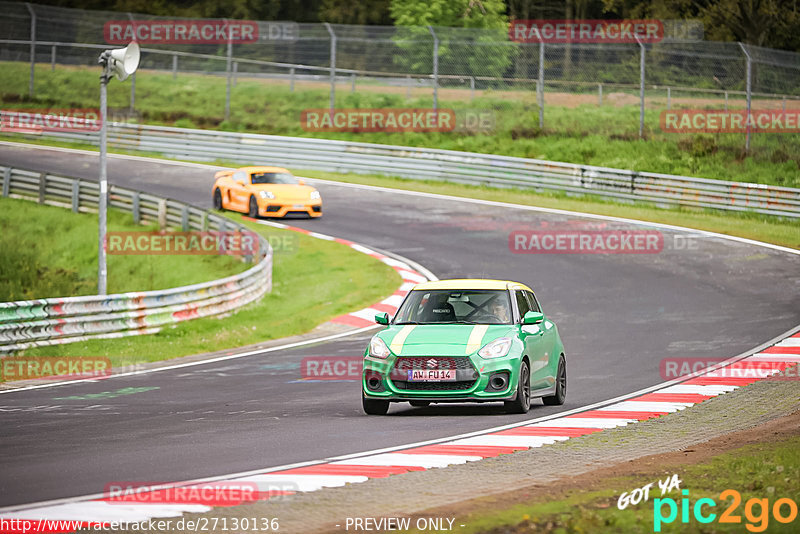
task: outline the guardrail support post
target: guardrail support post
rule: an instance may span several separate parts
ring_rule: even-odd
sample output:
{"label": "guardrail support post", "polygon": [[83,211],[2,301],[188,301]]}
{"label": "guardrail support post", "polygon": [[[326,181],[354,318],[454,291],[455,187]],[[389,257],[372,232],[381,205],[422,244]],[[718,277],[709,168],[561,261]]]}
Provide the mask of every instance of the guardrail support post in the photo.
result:
{"label": "guardrail support post", "polygon": [[56,61],[56,45],[52,45],[51,48],[51,71],[52,73],[55,69]]}
{"label": "guardrail support post", "polygon": [[167,227],[167,203],[165,199],[160,199],[158,203],[157,217],[160,230],[165,230]]}
{"label": "guardrail support post", "polygon": [[631,194],[635,194],[635,181],[638,175],[639,174],[634,173],[631,175],[630,184],[630,192]]}
{"label": "guardrail support post", "polygon": [[291,66],[290,71],[290,92],[294,92],[295,80],[295,68]]}
{"label": "guardrail support post", "polygon": [[135,224],[140,224],[141,220],[140,201],[140,196],[139,192],[134,192],[132,196],[132,209],[133,219]]}
{"label": "guardrail support post", "polygon": [[545,49],[544,42],[540,40],[539,47],[539,67],[537,85],[537,97],[539,120],[539,129],[543,128],[544,112],[544,69]]}
{"label": "guardrail support post", "polygon": [[431,25],[427,26],[433,38],[433,109],[435,113],[438,108],[438,72],[439,40]]}
{"label": "guardrail support post", "polygon": [[336,48],[337,40],[336,35],[332,27],[329,23],[325,22],[324,24],[330,36],[330,87],[329,108],[331,115],[334,113],[335,107],[335,89],[336,67]]}
{"label": "guardrail support post", "polygon": [[184,232],[189,231],[189,213],[188,206],[184,205],[182,209],[181,216],[181,227]]}
{"label": "guardrail support post", "polygon": [[208,229],[208,218],[207,214],[204,210],[201,215],[200,226],[200,230],[203,231],[207,231]]}
{"label": "guardrail support post", "polygon": [[43,205],[45,201],[46,181],[46,173],[42,172],[39,176],[39,180],[38,203]]}
{"label": "guardrail support post", "polygon": [[3,175],[2,194],[3,197],[8,197],[10,193],[11,168],[12,167],[6,167]]}
{"label": "guardrail support post", "polygon": [[603,100],[603,90],[602,83],[598,83],[598,106],[602,106]]}
{"label": "guardrail support post", "polygon": [[411,86],[412,84],[410,75],[406,75],[406,100],[409,100],[411,97]]}
{"label": "guardrail support post", "polygon": [[178,56],[175,53],[172,57],[172,76],[173,80],[176,80],[177,78]]}
{"label": "guardrail support post", "polygon": [[72,181],[71,194],[72,192],[71,199],[72,211],[78,214],[80,207],[80,181],[76,179]]}
{"label": "guardrail support post", "polygon": [[25,3],[31,17],[30,34],[30,49],[29,53],[30,57],[29,96],[34,96],[35,59],[36,47],[36,13],[32,6],[28,3]]}

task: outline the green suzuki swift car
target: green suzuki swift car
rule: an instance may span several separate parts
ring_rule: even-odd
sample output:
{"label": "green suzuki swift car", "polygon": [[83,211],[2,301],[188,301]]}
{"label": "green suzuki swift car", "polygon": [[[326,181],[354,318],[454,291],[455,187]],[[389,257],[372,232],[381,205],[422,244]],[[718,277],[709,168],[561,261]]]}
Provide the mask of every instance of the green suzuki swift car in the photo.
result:
{"label": "green suzuki swift car", "polygon": [[545,316],[532,290],[524,284],[508,281],[477,279],[453,279],[418,284],[408,293],[392,320],[386,313],[375,316],[376,322],[386,327],[371,339],[365,353],[362,380],[362,401],[364,412],[373,415],[385,415],[391,402],[409,402],[412,406],[421,407],[434,403],[489,402],[502,401],[509,413],[527,413],[533,398],[540,397],[546,405],[562,405],[566,396],[566,362],[564,348],[555,324]]}

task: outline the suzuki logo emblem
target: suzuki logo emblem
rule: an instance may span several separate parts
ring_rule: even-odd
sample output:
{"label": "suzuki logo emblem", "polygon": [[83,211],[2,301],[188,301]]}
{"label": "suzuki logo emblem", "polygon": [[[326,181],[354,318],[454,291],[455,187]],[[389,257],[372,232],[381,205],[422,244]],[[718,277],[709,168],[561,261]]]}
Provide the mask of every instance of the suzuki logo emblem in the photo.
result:
{"label": "suzuki logo emblem", "polygon": [[430,359],[428,360],[427,360],[426,364],[428,368],[432,369],[436,368],[436,367],[438,363],[436,359]]}

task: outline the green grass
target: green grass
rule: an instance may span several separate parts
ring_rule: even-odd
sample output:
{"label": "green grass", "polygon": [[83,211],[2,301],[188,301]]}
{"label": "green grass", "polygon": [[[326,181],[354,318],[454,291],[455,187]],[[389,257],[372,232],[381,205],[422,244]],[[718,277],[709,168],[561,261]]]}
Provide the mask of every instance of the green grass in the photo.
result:
{"label": "green grass", "polygon": [[[97,294],[97,215],[85,213],[76,214],[65,208],[41,205],[27,200],[0,198],[0,264],[0,302],[41,298]],[[236,258],[225,256],[178,256],[108,255],[108,293],[115,293],[169,288],[222,278],[243,271],[249,266]],[[108,231],[155,231],[157,226],[135,224],[130,215],[111,209],[108,213]]]}
{"label": "green grass", "polygon": [[275,251],[273,270],[273,290],[257,302],[249,305],[229,317],[191,320],[165,329],[154,335],[129,337],[115,340],[94,340],[63,345],[30,349],[23,355],[36,356],[109,356],[114,367],[238,347],[306,332],[331,318],[369,305],[391,294],[403,282],[395,271],[381,262],[341,244],[313,238],[294,232],[269,227],[244,220],[238,215],[228,214],[233,219],[241,222],[270,239],[284,239],[290,246]]}
{"label": "green grass", "polygon": [[[328,92],[324,85],[298,83],[294,93],[285,82],[242,78],[232,92],[230,120],[224,121],[225,79],[221,77],[181,74],[176,81],[168,73],[141,71],[136,80],[136,109],[144,123],[298,136],[308,136],[499,154],[638,170],[800,187],[800,134],[753,134],[751,155],[743,156],[743,134],[673,134],[660,132],[659,113],[665,106],[663,97],[649,99],[644,140],[638,140],[638,105],[582,105],[572,108],[549,105],[545,109],[545,130],[539,130],[535,91],[482,91],[470,102],[468,90],[441,89],[439,106],[456,110],[485,110],[494,114],[496,130],[488,133],[462,132],[430,133],[333,133],[305,132],[298,120],[303,109],[328,107]],[[28,99],[28,64],[3,62],[4,84],[0,98],[4,108],[55,107],[97,108],[99,96],[98,68],[61,68],[51,73],[48,67],[37,66],[35,99]],[[415,90],[407,100],[404,89],[361,84],[353,94],[345,84],[338,87],[336,104],[338,108],[432,107],[430,91]],[[109,86],[109,104],[116,119],[129,106],[130,84],[113,81]],[[722,104],[699,101],[691,106],[719,109]]]}
{"label": "green grass", "polygon": [[[761,526],[759,506],[750,506],[754,516],[750,521],[745,514],[746,503],[750,498],[769,499],[769,512],[777,499],[788,498],[798,503],[800,499],[797,483],[800,472],[800,438],[795,438],[747,446],[716,456],[708,461],[675,470],[681,480],[681,490],[688,490],[690,506],[688,523],[682,523],[680,508],[682,495],[677,489],[663,496],[675,499],[679,512],[673,523],[663,525],[661,531],[667,533],[750,532],[746,525]],[[457,517],[454,525],[467,525],[457,530],[466,534],[515,534],[524,532],[561,533],[610,532],[650,533],[654,532],[654,501],[662,495],[656,482],[670,477],[674,472],[661,469],[602,481],[602,489],[593,488],[569,490],[552,501],[540,491],[531,492],[531,502],[504,507],[495,502],[492,512],[475,512],[463,517]],[[724,524],[719,522],[719,517],[732,501],[720,498],[720,493],[727,489],[739,491],[742,501],[733,514],[742,517],[740,524]],[[652,482],[650,500],[620,510],[616,507],[618,499],[623,492],[629,492]],[[714,522],[703,525],[694,518],[691,509],[700,498],[711,498],[716,504],[715,508],[703,507],[703,513],[715,512],[718,516]],[[769,516],[766,532],[797,532],[799,518],[784,525]],[[790,508],[784,504],[782,513],[787,516]],[[668,515],[668,505],[663,505],[663,514]]]}
{"label": "green grass", "polygon": [[661,208],[644,204],[631,205],[589,197],[573,197],[558,193],[547,194],[518,189],[506,189],[368,175],[341,174],[315,171],[297,171],[299,175],[346,182],[479,199],[605,215],[687,227],[757,240],[793,248],[800,249],[800,220],[784,219],[751,213],[721,213],[717,211],[686,208]]}

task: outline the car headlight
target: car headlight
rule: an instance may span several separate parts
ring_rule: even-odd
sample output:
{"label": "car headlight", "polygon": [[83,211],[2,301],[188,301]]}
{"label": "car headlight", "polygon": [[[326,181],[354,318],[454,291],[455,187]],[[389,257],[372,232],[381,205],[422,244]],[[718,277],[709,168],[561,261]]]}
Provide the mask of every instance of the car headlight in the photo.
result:
{"label": "car headlight", "polygon": [[511,347],[512,341],[509,337],[502,337],[504,338],[499,338],[489,343],[479,350],[477,354],[484,359],[489,359],[501,357],[507,355]]}
{"label": "car headlight", "polygon": [[317,191],[315,190],[310,193],[310,199],[314,200],[319,199],[321,198],[320,193]]}
{"label": "car headlight", "polygon": [[267,191],[263,190],[258,193],[260,194],[261,198],[266,199],[274,199],[275,197],[274,193]]}
{"label": "car headlight", "polygon": [[370,341],[369,350],[369,355],[378,358],[383,359],[387,358],[390,354],[390,350],[382,339],[378,336],[374,336]]}

